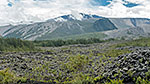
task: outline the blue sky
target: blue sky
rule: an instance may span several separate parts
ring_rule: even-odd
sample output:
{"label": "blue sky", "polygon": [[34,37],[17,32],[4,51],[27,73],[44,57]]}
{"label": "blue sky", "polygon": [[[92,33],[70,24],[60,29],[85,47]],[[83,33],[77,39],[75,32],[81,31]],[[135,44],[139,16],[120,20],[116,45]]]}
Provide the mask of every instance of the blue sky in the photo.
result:
{"label": "blue sky", "polygon": [[97,3],[93,3],[93,5],[100,6],[106,6],[110,4],[110,2],[108,2],[113,0],[93,0]]}
{"label": "blue sky", "polygon": [[21,21],[25,22],[34,21],[43,21],[48,19],[57,17],[63,15],[75,13],[81,13],[94,14],[106,17],[139,17],[150,18],[150,1],[148,0],[0,0],[1,4],[0,2],[0,25],[3,24],[14,23],[14,24]]}
{"label": "blue sky", "polygon": [[[112,3],[110,2],[114,0],[93,0],[97,3],[93,3],[93,5],[98,6],[106,6]],[[123,4],[123,5],[130,8],[130,7],[134,7],[140,5],[140,4],[133,3],[125,0],[121,0],[126,3]]]}
{"label": "blue sky", "polygon": [[[112,3],[110,2],[113,0],[92,0],[95,2],[91,3],[91,4],[95,6],[106,6]],[[134,7],[140,5],[138,4],[129,2],[125,0],[121,0],[125,2],[124,6],[129,7]],[[12,0],[7,0],[8,2],[8,6],[11,7],[13,6]],[[40,2],[48,1],[52,1],[50,0],[32,0],[35,1],[42,1]],[[16,2],[20,2],[20,0],[13,0]]]}

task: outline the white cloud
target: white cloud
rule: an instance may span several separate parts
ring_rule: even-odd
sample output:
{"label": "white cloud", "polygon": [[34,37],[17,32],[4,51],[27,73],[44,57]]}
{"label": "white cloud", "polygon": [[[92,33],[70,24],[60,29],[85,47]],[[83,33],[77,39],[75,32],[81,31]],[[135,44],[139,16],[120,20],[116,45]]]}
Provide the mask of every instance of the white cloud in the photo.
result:
{"label": "white cloud", "polygon": [[143,3],[147,0],[124,0],[127,1],[131,3],[134,3],[139,4]]}
{"label": "white cloud", "polygon": [[12,7],[10,7],[6,4],[8,4],[7,0],[0,0],[0,24],[9,23],[13,23],[23,21],[27,22],[30,21],[40,21],[47,20],[47,19],[56,17],[62,15],[69,14],[74,10],[80,12],[84,12],[90,8],[90,0],[35,0],[9,0],[10,3],[12,3]]}
{"label": "white cloud", "polygon": [[[107,17],[141,17],[150,18],[150,1],[148,0],[126,0],[126,1],[139,4],[141,5],[135,7],[129,8],[123,5],[124,2],[121,0],[113,0],[110,5],[106,6],[95,6],[91,5],[91,2],[94,0],[0,0],[0,25],[2,25],[10,23],[14,23],[22,21],[26,22],[33,21],[42,21],[59,16],[67,14],[74,13],[76,16],[77,14],[71,11],[73,11],[95,14]],[[8,1],[11,2],[12,6],[13,7],[10,7],[6,4],[8,4]]]}
{"label": "white cloud", "polygon": [[[107,7],[101,6],[99,6],[99,11],[96,12],[97,14],[106,16],[107,17],[133,17],[146,18],[150,18],[150,2],[149,0],[130,0],[130,2],[132,1],[132,3],[140,4],[140,5],[130,8],[123,5],[124,3],[126,3],[121,0],[113,0],[110,5],[106,6]],[[128,1],[129,1],[129,0],[125,0]]]}

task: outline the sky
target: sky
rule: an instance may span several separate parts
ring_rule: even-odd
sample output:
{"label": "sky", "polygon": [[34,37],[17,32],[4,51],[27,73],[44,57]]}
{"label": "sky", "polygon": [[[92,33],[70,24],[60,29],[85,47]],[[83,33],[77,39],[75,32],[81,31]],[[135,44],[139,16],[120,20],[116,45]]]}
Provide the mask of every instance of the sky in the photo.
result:
{"label": "sky", "polygon": [[32,22],[44,21],[48,19],[54,18],[60,16],[75,13],[73,12],[79,13],[94,14],[105,17],[113,17],[117,18],[126,17],[133,17],[146,18],[150,18],[150,0],[0,0],[0,25],[12,24],[16,24],[20,22],[28,23],[29,22],[34,21]]}

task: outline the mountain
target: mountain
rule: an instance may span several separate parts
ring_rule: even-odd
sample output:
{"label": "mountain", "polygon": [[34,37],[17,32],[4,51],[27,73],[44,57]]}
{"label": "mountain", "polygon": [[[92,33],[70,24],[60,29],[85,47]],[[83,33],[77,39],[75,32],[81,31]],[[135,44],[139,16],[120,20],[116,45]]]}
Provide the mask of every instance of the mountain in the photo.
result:
{"label": "mountain", "polygon": [[76,14],[78,13],[74,14],[71,14],[62,16],[52,19],[50,19],[44,22],[40,22],[31,24],[22,24],[14,26],[12,25],[4,26],[0,27],[0,35],[4,37],[10,37],[19,38],[27,40],[45,40],[61,38],[66,38],[71,36],[72,37],[77,38],[74,36],[83,36],[85,33],[85,36],[89,36],[87,34],[92,33],[95,35],[94,33],[101,32],[97,34],[99,34],[107,37],[104,38],[114,38],[126,36],[132,37],[139,36],[148,36],[150,32],[150,19],[144,18],[107,18],[96,15],[86,14],[80,13]]}
{"label": "mountain", "polygon": [[[3,37],[12,37],[24,39],[29,40],[46,40],[55,38],[60,37],[75,35],[94,32],[100,32],[96,29],[92,27],[94,27],[94,23],[98,20],[104,18],[96,15],[91,15],[80,13],[78,16],[77,14],[71,15],[73,14],[61,16],[53,19],[47,20],[46,22],[42,22],[31,24],[22,24],[14,26],[9,26],[1,27],[0,29],[3,30],[4,28],[8,28],[4,30],[4,31],[0,33]],[[80,15],[80,20],[79,18]],[[61,21],[60,19],[61,17]]]}
{"label": "mountain", "polygon": [[109,37],[106,38],[118,38],[122,37],[131,38],[136,38],[140,36],[144,37],[148,37],[150,34],[150,19],[144,18],[110,18],[110,21],[118,28],[117,30],[107,31],[103,33],[105,34]]}
{"label": "mountain", "polygon": [[1,26],[0,29],[0,35],[4,34],[5,31],[9,30],[12,26],[13,25],[8,25],[6,26]]}
{"label": "mountain", "polygon": [[95,28],[95,30],[100,31],[105,31],[117,29],[117,27],[107,18],[102,18],[104,19],[100,19],[94,22],[93,28]]}
{"label": "mountain", "polygon": [[103,18],[103,17],[96,15],[87,14],[81,13],[76,13],[74,14],[66,15],[55,18],[53,19],[56,21],[66,21],[70,20],[68,21],[75,20],[84,20],[93,18],[97,19],[95,18]]}

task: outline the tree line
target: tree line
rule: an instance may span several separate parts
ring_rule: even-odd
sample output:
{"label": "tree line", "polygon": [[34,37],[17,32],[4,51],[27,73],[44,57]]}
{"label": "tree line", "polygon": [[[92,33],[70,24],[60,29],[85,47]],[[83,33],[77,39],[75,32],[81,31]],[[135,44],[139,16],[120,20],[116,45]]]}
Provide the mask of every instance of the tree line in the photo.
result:
{"label": "tree line", "polygon": [[36,46],[49,47],[57,47],[67,45],[80,44],[87,44],[100,43],[112,40],[115,40],[113,39],[105,40],[101,40],[97,38],[91,38],[89,39],[83,39],[69,40],[62,40],[60,39],[56,40],[52,40],[38,41],[34,41],[34,42]]}
{"label": "tree line", "polygon": [[62,39],[54,40],[49,40],[35,41],[37,40],[33,41],[28,41],[15,38],[0,38],[0,51],[30,51],[39,50],[35,48],[38,47],[57,47],[66,45],[81,44],[87,44],[100,43],[113,40],[115,39],[103,40],[101,40],[97,38],[84,39],[80,39],[72,40],[73,39],[69,40],[60,40]]}
{"label": "tree line", "polygon": [[34,42],[29,41],[25,41],[20,39],[12,38],[0,38],[0,51],[28,51],[36,49],[35,48],[34,44],[32,43]]}

